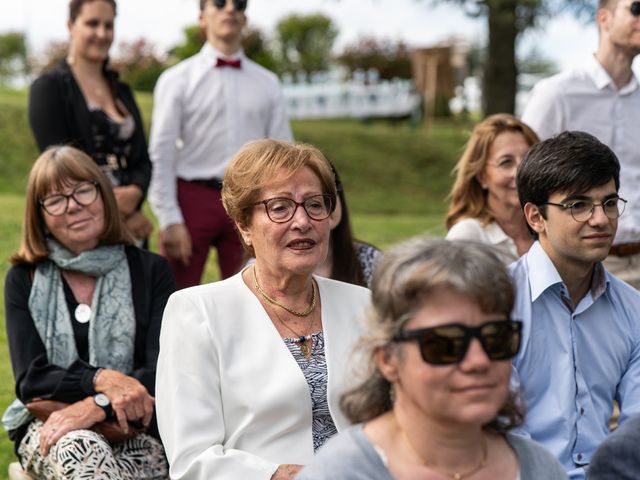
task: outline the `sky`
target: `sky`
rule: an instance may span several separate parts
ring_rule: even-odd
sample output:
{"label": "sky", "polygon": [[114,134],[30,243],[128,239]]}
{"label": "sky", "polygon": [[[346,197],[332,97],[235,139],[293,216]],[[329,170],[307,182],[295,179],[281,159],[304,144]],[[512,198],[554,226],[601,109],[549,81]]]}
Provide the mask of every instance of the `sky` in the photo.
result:
{"label": "sky", "polygon": [[[249,23],[268,33],[272,32],[278,20],[292,13],[304,14],[320,12],[332,18],[339,31],[335,47],[336,52],[363,36],[374,36],[382,39],[401,40],[414,47],[429,47],[454,36],[463,37],[474,43],[481,43],[487,34],[484,19],[471,19],[458,7],[448,4],[437,6],[430,0],[250,0],[247,12]],[[182,41],[182,28],[197,22],[199,0],[119,0],[115,46],[121,41],[132,41],[142,37],[152,42],[160,52]],[[534,47],[545,57],[554,61],[560,69],[579,65],[584,57],[597,48],[597,32],[593,22],[573,19],[570,15],[560,15],[525,35],[520,42],[519,52],[524,53]],[[0,9],[0,32],[25,31],[32,52],[39,53],[51,40],[67,40],[66,24],[68,0],[3,0]]]}

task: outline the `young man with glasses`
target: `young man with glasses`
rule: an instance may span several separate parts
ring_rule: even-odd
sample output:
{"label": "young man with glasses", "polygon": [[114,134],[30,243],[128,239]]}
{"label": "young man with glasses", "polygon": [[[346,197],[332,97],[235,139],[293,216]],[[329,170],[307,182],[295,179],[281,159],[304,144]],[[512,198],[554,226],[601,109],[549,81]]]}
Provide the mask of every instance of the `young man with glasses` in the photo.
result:
{"label": "young man with glasses", "polygon": [[543,139],[566,130],[579,130],[591,133],[611,148],[620,160],[622,171],[620,192],[629,202],[627,214],[620,219],[620,227],[609,257],[605,264],[610,271],[640,290],[640,190],[636,187],[640,174],[640,149],[636,146],[640,132],[640,83],[631,68],[634,59],[640,52],[640,0],[599,0],[598,8],[595,19],[599,30],[599,46],[595,54],[589,56],[582,67],[562,73],[541,81],[536,86],[521,118]]}
{"label": "young man with glasses", "polygon": [[608,253],[626,203],[618,194],[620,168],[615,153],[593,136],[584,132],[565,132],[533,146],[526,155],[517,172],[517,189],[527,222],[537,240],[528,252],[511,266],[517,294],[513,318],[523,321],[522,348],[514,360],[513,383],[519,385],[527,415],[522,431],[548,448],[565,467],[572,479],[584,479],[592,454],[609,433],[608,425],[615,399],[621,407],[620,423],[640,410],[640,293],[608,272],[602,264]]}
{"label": "young man with glasses", "polygon": [[153,170],[150,192],[150,204],[160,223],[161,250],[171,264],[179,289],[199,284],[211,245],[216,247],[222,277],[227,278],[239,269],[242,257],[242,248],[233,225],[224,211],[220,198],[221,179],[229,161],[240,147],[248,141],[260,138],[293,140],[278,80],[274,74],[248,59],[242,51],[241,37],[246,21],[247,0],[200,0],[200,24],[207,40],[200,52],[164,72],[159,79],[154,92],[154,105],[150,145],[150,154]]}

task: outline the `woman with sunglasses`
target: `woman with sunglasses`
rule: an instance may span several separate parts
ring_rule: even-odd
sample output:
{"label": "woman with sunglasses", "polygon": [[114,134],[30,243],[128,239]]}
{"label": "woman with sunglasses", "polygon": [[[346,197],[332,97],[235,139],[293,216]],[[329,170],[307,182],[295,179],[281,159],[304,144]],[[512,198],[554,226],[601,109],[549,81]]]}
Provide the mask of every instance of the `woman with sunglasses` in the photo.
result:
{"label": "woman with sunglasses", "polygon": [[[168,468],[153,416],[155,376],[162,311],[175,286],[169,266],[163,258],[132,245],[133,240],[121,221],[115,198],[108,179],[87,155],[72,146],[48,148],[36,161],[29,176],[21,247],[11,260],[13,265],[5,280],[5,316],[8,342],[18,398],[3,415],[3,423],[15,445],[15,450],[25,471],[39,478],[54,479],[85,478],[108,480],[125,478],[152,479],[167,477]],[[31,416],[26,405],[37,399],[61,402],[44,422]],[[109,441],[92,429],[106,421],[117,423],[126,439]],[[130,423],[147,432],[137,435]]]}
{"label": "woman with sunglasses", "polygon": [[464,152],[454,170],[456,177],[450,196],[450,205],[446,220],[447,234],[446,238],[450,240],[471,240],[493,245],[506,266],[516,260],[532,246],[533,240],[526,223],[515,187],[516,170],[529,147],[538,142],[538,137],[529,127],[510,114],[496,114],[488,117],[475,127],[467,144]]}
{"label": "woman with sunglasses", "polygon": [[152,230],[152,225],[141,210],[151,176],[151,165],[141,116],[131,89],[125,84],[118,81],[118,74],[109,67],[109,51],[113,41],[116,10],[116,0],[70,0],[69,5],[69,17],[67,25],[70,37],[68,54],[66,58],[36,79],[31,87],[29,97],[29,121],[38,146],[41,151],[53,145],[71,145],[84,151],[99,165],[109,179],[115,193],[118,208],[127,226],[137,240],[147,239]]}
{"label": "woman with sunglasses", "polygon": [[552,456],[531,440],[511,434],[509,430],[520,423],[522,415],[515,395],[509,390],[511,359],[519,350],[521,323],[509,318],[514,301],[514,291],[509,275],[490,247],[482,244],[420,238],[408,241],[387,252],[374,275],[372,299],[373,309],[369,319],[368,332],[362,344],[365,349],[364,363],[368,369],[361,384],[342,396],[341,406],[348,419],[358,424],[334,438],[296,478],[304,480],[329,479],[351,479],[386,480],[397,479],[546,480],[567,479],[566,473]]}
{"label": "woman with sunglasses", "polygon": [[336,191],[334,177],[325,156],[313,147],[266,139],[248,143],[234,157],[225,173],[222,195],[223,205],[238,229],[244,246],[256,262],[226,280],[179,291],[170,298],[164,313],[157,378],[158,424],[167,453],[172,478],[259,479],[288,479],[313,458],[314,452],[348,423],[338,407],[338,398],[345,389],[345,362],[358,335],[357,320],[369,302],[370,294],[366,288],[312,275],[328,253],[331,213],[335,205]]}

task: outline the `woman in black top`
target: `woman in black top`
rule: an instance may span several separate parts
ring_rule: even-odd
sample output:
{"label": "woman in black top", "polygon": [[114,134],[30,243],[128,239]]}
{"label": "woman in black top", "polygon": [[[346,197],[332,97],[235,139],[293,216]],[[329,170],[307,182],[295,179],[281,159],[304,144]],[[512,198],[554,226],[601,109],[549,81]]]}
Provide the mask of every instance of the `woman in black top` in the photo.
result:
{"label": "woman in black top", "polygon": [[[108,179],[87,155],[70,146],[48,148],[33,165],[27,190],[24,226],[20,250],[11,258],[13,265],[5,280],[5,315],[8,341],[16,387],[16,399],[4,414],[3,421],[24,469],[29,473],[46,479],[79,478],[110,479],[117,478],[165,478],[167,467],[154,418],[155,377],[162,314],[168,298],[176,287],[168,263],[160,256],[133,246],[131,236],[123,226]],[[124,431],[131,431],[130,422],[146,428],[146,433],[132,433],[132,438],[108,441],[92,429],[105,420],[117,422]],[[44,422],[31,416],[25,405],[36,399],[52,400],[69,404],[55,411]]]}
{"label": "woman in black top", "polygon": [[69,8],[69,22],[70,42],[68,56],[55,67],[38,78],[31,87],[29,101],[29,121],[37,143],[41,151],[52,145],[70,144],[86,152],[106,173],[114,189],[119,210],[128,228],[137,239],[146,239],[152,231],[152,224],[140,210],[150,182],[151,168],[141,116],[130,88],[117,80],[117,73],[108,68],[108,52],[113,40],[116,5],[115,0],[71,0]]}

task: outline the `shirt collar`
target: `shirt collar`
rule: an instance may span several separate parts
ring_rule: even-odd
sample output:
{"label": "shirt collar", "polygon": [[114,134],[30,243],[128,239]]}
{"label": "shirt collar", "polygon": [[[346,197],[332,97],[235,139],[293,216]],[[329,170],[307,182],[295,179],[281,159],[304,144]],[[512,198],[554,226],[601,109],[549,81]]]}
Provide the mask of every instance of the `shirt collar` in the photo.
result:
{"label": "shirt collar", "polygon": [[498,223],[494,221],[486,225],[485,229],[488,239],[493,245],[497,245],[509,240],[511,239],[507,235],[498,224]]}
{"label": "shirt collar", "polygon": [[[531,300],[534,301],[551,286],[564,283],[553,263],[538,241],[536,241],[532,246],[526,256],[526,262],[529,275],[529,283],[531,296]],[[595,266],[590,290],[594,301],[604,293],[609,282],[602,263],[598,262]]]}
{"label": "shirt collar", "polygon": [[622,95],[628,94],[634,91],[640,87],[637,78],[633,72],[630,80],[628,84],[618,90],[610,76],[603,66],[599,63],[594,54],[588,56],[585,66],[585,71],[599,90],[603,90],[606,88],[610,88]]}
{"label": "shirt collar", "polygon": [[244,61],[245,57],[244,51],[241,49],[231,55],[226,55],[219,51],[209,42],[205,42],[203,46],[200,51],[201,55],[206,58],[207,62],[215,64],[215,60],[218,58],[224,58],[230,60],[240,59],[240,60]]}

